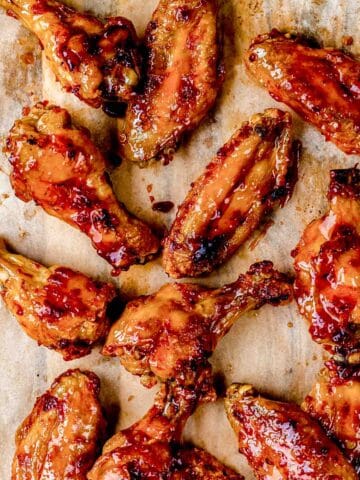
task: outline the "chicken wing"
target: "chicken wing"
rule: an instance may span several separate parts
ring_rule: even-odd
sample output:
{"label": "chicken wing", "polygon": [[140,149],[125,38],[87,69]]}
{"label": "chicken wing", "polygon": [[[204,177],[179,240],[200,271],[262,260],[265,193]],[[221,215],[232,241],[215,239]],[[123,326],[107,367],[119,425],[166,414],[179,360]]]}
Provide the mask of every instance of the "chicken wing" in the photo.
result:
{"label": "chicken wing", "polygon": [[77,370],[68,370],[56,379],[49,390],[38,398],[30,415],[23,421],[16,434],[16,449],[12,467],[12,473],[11,480],[86,480],[86,474],[92,466],[101,447],[105,431],[105,422],[98,396],[100,387],[99,379],[94,373]]}
{"label": "chicken wing", "polygon": [[360,381],[358,376],[343,378],[339,375],[338,369],[335,365],[330,363],[331,368],[324,368],[315,384],[303,403],[302,408],[314,418],[318,420],[330,437],[335,438],[351,461],[359,475],[360,473]]}
{"label": "chicken wing", "polygon": [[120,155],[130,161],[145,163],[160,156],[169,156],[185,132],[193,130],[203,119],[214,104],[219,89],[222,83],[223,75],[219,68],[219,51],[217,35],[217,10],[215,0],[161,0],[146,30],[145,45],[147,52],[147,69],[144,89],[140,95],[133,96],[129,104],[124,121],[119,120],[119,133]]}
{"label": "chicken wing", "polygon": [[40,344],[57,351],[63,356],[64,360],[71,360],[88,354],[94,344],[105,337],[110,327],[110,323],[107,314],[107,307],[115,296],[115,289],[111,284],[94,281],[82,274],[61,266],[54,266],[47,268],[38,263],[21,256],[10,253],[6,250],[4,245],[0,240],[0,294],[11,313],[15,316],[26,333]]}
{"label": "chicken wing", "polygon": [[249,237],[258,226],[263,217],[273,209],[276,204],[284,204],[292,192],[296,149],[291,137],[291,115],[276,109],[268,109],[262,114],[256,114],[237,131],[225,146],[220,149],[215,158],[207,167],[205,171],[195,182],[178,212],[169,234],[165,240],[163,260],[164,269],[171,277],[178,278],[187,276],[194,277],[210,272],[231,256]]}
{"label": "chicken wing", "polygon": [[293,253],[296,273],[295,288],[295,296],[300,312],[310,324],[310,332],[314,340],[325,345],[329,351],[351,364],[360,364],[360,174],[360,170],[356,168],[342,170],[334,170],[330,172],[330,184],[328,196],[330,204],[330,211],[321,218],[314,221],[307,227],[298,245]]}
{"label": "chicken wing", "polygon": [[255,390],[249,385],[234,384],[228,389],[225,405],[228,418],[238,438],[239,451],[244,454],[259,480],[351,480],[357,480],[357,474],[338,448],[327,436],[316,421],[294,404],[272,401],[259,396]]}
{"label": "chicken wing", "polygon": [[159,247],[159,241],[146,224],[130,215],[116,199],[105,171],[105,158],[91,140],[88,132],[72,125],[71,118],[66,110],[42,102],[34,106],[26,116],[16,121],[7,139],[6,151],[13,168],[11,182],[17,196],[24,201],[34,200],[49,214],[57,217],[86,234],[99,254],[114,267],[113,273],[117,274],[134,263],[143,262],[156,253]]}
{"label": "chicken wing", "polygon": [[138,43],[136,32],[131,22],[123,17],[112,18],[105,24],[87,14],[82,14],[67,6],[55,0],[0,0],[0,5],[8,10],[9,14],[16,17],[31,31],[37,36],[43,48],[47,59],[57,79],[65,90],[71,92],[91,106],[97,108],[102,105],[106,113],[114,113],[121,108],[115,108],[120,103],[128,100],[140,77],[139,66],[139,60],[137,51]]}
{"label": "chicken wing", "polygon": [[294,37],[274,30],[268,34],[261,35],[254,39],[245,57],[246,66],[255,79],[266,88],[274,99],[288,105],[307,121],[315,126],[324,136],[347,154],[360,154],[360,63],[340,50],[314,47],[313,43],[299,36]]}
{"label": "chicken wing", "polygon": [[125,311],[112,327],[103,349],[103,355],[119,356],[121,363],[129,372],[140,376],[143,384],[150,387],[158,380],[164,382],[170,379],[175,379],[183,385],[192,384],[194,376],[203,368],[208,366],[208,359],[218,342],[228,331],[236,320],[244,313],[250,310],[259,308],[266,303],[277,305],[288,301],[292,295],[291,281],[284,275],[274,270],[271,262],[262,262],[253,265],[247,273],[240,275],[237,281],[218,289],[208,289],[199,285],[174,283],[165,285],[155,294],[145,297],[141,297],[127,304]]}

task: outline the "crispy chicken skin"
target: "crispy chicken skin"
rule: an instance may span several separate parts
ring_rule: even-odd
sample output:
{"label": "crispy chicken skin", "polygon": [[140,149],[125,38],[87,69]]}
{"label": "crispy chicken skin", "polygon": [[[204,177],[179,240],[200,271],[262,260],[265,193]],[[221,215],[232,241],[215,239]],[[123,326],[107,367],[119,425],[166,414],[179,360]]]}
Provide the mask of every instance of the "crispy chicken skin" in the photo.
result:
{"label": "crispy chicken skin", "polygon": [[249,385],[234,384],[228,389],[225,404],[226,412],[231,425],[236,434],[240,452],[245,455],[259,480],[357,480],[357,474],[336,445],[330,440],[317,422],[304,412],[295,404],[274,401],[263,398]]}
{"label": "crispy chicken skin", "polygon": [[77,370],[68,370],[56,379],[49,390],[38,398],[30,415],[23,421],[16,434],[16,449],[12,467],[12,473],[11,480],[86,480],[86,474],[92,466],[101,447],[105,430],[105,422],[98,396],[100,387],[99,379],[94,373]]}
{"label": "crispy chicken skin", "polygon": [[310,332],[314,340],[325,345],[330,352],[337,354],[337,358],[350,364],[358,364],[360,360],[360,224],[360,170],[356,168],[343,170],[334,170],[330,172],[330,185],[328,195],[330,206],[329,212],[321,218],[314,221],[306,228],[300,241],[293,253],[296,276],[294,292],[300,312],[310,324]]}
{"label": "crispy chicken skin", "polygon": [[44,50],[46,56],[57,79],[66,90],[73,93],[82,100],[91,106],[97,108],[103,105],[105,111],[114,111],[114,104],[128,100],[139,79],[139,61],[137,51],[138,42],[135,30],[131,22],[125,18],[119,17],[109,19],[105,25],[90,15],[80,13],[73,9],[54,0],[0,0],[0,5],[8,10],[9,15],[16,17],[31,31],[37,36]]}
{"label": "crispy chicken skin", "polygon": [[117,274],[135,263],[144,262],[159,249],[159,241],[146,224],[130,215],[117,200],[113,192],[106,172],[105,158],[91,140],[88,132],[72,125],[71,118],[67,111],[61,108],[43,102],[35,105],[26,116],[16,121],[8,136],[6,150],[13,168],[11,175],[11,183],[17,196],[24,201],[34,200],[38,204],[49,214],[59,218],[86,234],[99,254],[113,266],[113,273]]}
{"label": "crispy chicken skin", "polygon": [[47,268],[40,264],[22,256],[10,253],[6,249],[4,244],[0,239],[0,294],[9,310],[16,318],[26,333],[40,344],[55,350],[61,354],[65,360],[72,360],[90,353],[92,346],[107,335],[110,325],[107,310],[108,305],[115,296],[115,289],[111,284],[94,281],[82,274],[61,266],[54,266]]}
{"label": "crispy chicken skin", "polygon": [[194,375],[208,366],[208,359],[218,342],[228,331],[236,320],[245,312],[258,308],[267,303],[278,305],[291,299],[292,295],[291,281],[284,275],[274,270],[271,262],[264,261],[253,265],[247,273],[240,275],[237,281],[218,289],[208,289],[199,285],[180,283],[167,284],[153,295],[138,298],[128,304],[119,319],[112,327],[103,349],[103,355],[119,356],[121,363],[129,372],[140,376],[143,384],[150,387],[158,380],[164,382],[170,379],[175,379],[182,384],[192,384]]}
{"label": "crispy chicken skin", "polygon": [[169,156],[171,151],[176,147],[183,134],[192,130],[200,123],[214,104],[215,100],[223,79],[223,74],[219,68],[219,50],[217,28],[217,9],[215,0],[161,0],[146,30],[145,43],[147,54],[147,67],[145,83],[140,95],[133,96],[127,109],[125,121],[119,120],[120,155],[128,160],[145,164],[152,159]]}
{"label": "crispy chicken skin", "polygon": [[200,449],[184,448],[179,443],[182,431],[186,421],[196,407],[199,398],[198,394],[202,389],[202,380],[200,379],[195,389],[180,387],[174,383],[163,384],[155,399],[154,405],[142,419],[130,427],[116,434],[105,444],[102,455],[96,462],[93,468],[88,474],[88,480],[130,480],[134,479],[169,480],[227,480],[243,480],[242,476],[225,467],[213,457]]}
{"label": "crispy chicken skin", "polygon": [[335,438],[340,445],[347,456],[351,461],[359,475],[360,473],[360,381],[358,376],[351,376],[343,378],[339,373],[339,368],[332,362],[322,370],[318,378],[311,391],[302,404],[302,408],[314,418],[318,420],[330,437]]}
{"label": "crispy chicken skin", "polygon": [[164,243],[163,265],[165,270],[171,277],[178,278],[187,276],[194,277],[210,272],[231,256],[250,236],[259,225],[264,216],[272,210],[276,204],[284,204],[292,192],[294,172],[292,167],[296,164],[296,149],[291,137],[291,115],[276,109],[268,109],[262,114],[253,115],[218,152],[216,157],[207,167],[204,173],[196,180],[182,205],[178,210],[176,218]]}
{"label": "crispy chicken skin", "polygon": [[360,63],[340,50],[314,47],[312,43],[301,37],[294,37],[274,30],[268,34],[261,35],[254,39],[245,57],[246,66],[250,72],[259,83],[266,88],[274,99],[288,105],[307,121],[319,129],[326,139],[331,141],[347,154],[360,154]]}

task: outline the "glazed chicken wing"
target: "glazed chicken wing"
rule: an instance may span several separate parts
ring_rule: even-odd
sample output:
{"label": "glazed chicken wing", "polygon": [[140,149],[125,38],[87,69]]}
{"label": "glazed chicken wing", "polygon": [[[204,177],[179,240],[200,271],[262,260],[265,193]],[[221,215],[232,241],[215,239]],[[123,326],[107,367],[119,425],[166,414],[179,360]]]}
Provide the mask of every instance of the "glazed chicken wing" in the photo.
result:
{"label": "glazed chicken wing", "polygon": [[306,229],[297,247],[293,253],[296,273],[295,288],[295,296],[300,312],[310,324],[310,332],[314,340],[325,345],[332,353],[336,352],[338,358],[351,364],[360,364],[360,170],[356,168],[342,170],[333,170],[330,174],[330,184],[328,196],[330,204],[330,210],[325,216],[312,222]]}
{"label": "glazed chicken wing", "polygon": [[141,297],[127,304],[125,311],[112,327],[103,350],[104,355],[119,356],[122,365],[130,372],[140,376],[143,384],[150,387],[158,380],[164,382],[173,378],[182,385],[192,384],[194,376],[203,368],[208,366],[207,360],[216,346],[217,342],[226,334],[236,320],[244,313],[250,310],[259,308],[266,303],[277,305],[288,301],[292,295],[291,281],[284,275],[274,270],[271,262],[262,262],[253,265],[247,273],[240,275],[237,281],[218,289],[208,289],[199,285],[174,283],[165,285],[155,294],[145,297]]}
{"label": "glazed chicken wing", "polygon": [[87,14],[82,14],[67,6],[55,0],[0,0],[0,5],[8,10],[9,14],[16,17],[31,31],[37,36],[44,50],[45,54],[58,81],[67,91],[71,92],[91,106],[97,108],[102,105],[107,113],[116,114],[118,102],[127,101],[139,80],[139,62],[137,50],[138,42],[135,30],[131,22],[123,17],[112,18],[105,24]]}
{"label": "glazed chicken wing", "polygon": [[147,52],[147,69],[144,89],[140,95],[133,96],[129,104],[126,114],[125,121],[119,120],[120,155],[130,161],[145,163],[160,156],[170,156],[170,152],[176,147],[183,134],[192,130],[197,126],[214,104],[223,76],[218,67],[219,53],[217,34],[217,10],[215,0],[161,0],[146,30],[145,45]]}
{"label": "glazed chicken wing", "polygon": [[351,461],[359,475],[360,473],[360,381],[358,375],[353,377],[345,378],[342,377],[333,363],[330,368],[324,368],[320,374],[310,393],[305,399],[302,408],[314,418],[319,421],[329,436],[335,438]]}
{"label": "glazed chicken wing", "polygon": [[273,30],[270,34],[258,36],[252,43],[245,57],[246,66],[255,79],[266,88],[274,99],[288,105],[307,121],[315,126],[324,136],[347,154],[360,154],[360,63],[340,50],[314,47],[312,43],[301,37],[296,37]]}
{"label": "glazed chicken wing", "polygon": [[130,215],[117,200],[113,192],[105,170],[105,158],[91,140],[87,131],[74,127],[67,111],[59,107],[50,106],[43,102],[34,106],[26,116],[16,121],[8,136],[6,150],[13,168],[11,182],[17,196],[24,201],[34,200],[38,204],[49,214],[57,217],[86,234],[99,254],[113,266],[115,275],[135,263],[144,262],[159,249],[159,241],[146,224]]}
{"label": "glazed chicken wing", "polygon": [[65,360],[72,360],[90,353],[92,346],[101,339],[105,337],[110,327],[110,323],[107,314],[107,307],[115,296],[115,289],[111,284],[96,282],[82,274],[61,266],[54,266],[47,268],[20,255],[16,255],[8,252],[0,240],[0,294],[9,310],[16,318],[26,333],[40,344],[59,352]]}
{"label": "glazed chicken wing", "polygon": [[38,398],[30,415],[23,421],[16,434],[16,449],[12,467],[12,473],[11,480],[86,480],[86,474],[92,466],[100,449],[104,438],[105,424],[100,403],[98,398],[100,386],[99,378],[93,372],[82,372],[78,370],[68,370],[56,379],[49,390]]}
{"label": "glazed chicken wing", "polygon": [[228,389],[225,405],[228,418],[237,436],[240,452],[245,455],[259,480],[358,480],[357,474],[338,448],[327,436],[316,421],[294,404],[274,401],[263,398],[249,385],[234,384]]}
{"label": "glazed chicken wing", "polygon": [[296,162],[296,151],[291,138],[291,115],[276,109],[268,109],[262,114],[255,115],[242,125],[225,146],[220,149],[215,158],[193,185],[184,202],[180,207],[169,234],[165,240],[163,260],[165,271],[174,278],[189,276],[194,277],[210,272],[233,254],[249,237],[258,226],[262,219],[278,203],[283,204],[292,192],[294,172],[292,168]]}

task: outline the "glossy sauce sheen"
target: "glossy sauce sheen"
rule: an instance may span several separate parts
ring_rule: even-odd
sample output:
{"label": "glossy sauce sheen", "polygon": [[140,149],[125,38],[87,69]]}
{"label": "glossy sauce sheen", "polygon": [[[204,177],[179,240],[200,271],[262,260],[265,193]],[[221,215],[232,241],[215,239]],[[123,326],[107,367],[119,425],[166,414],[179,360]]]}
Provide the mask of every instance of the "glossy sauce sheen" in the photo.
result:
{"label": "glossy sauce sheen", "polygon": [[112,116],[121,114],[121,102],[128,100],[139,80],[140,74],[140,61],[137,49],[138,41],[135,30],[131,22],[125,18],[119,17],[109,19],[105,25],[90,15],[82,14],[71,8],[56,1],[36,0],[0,0],[0,5],[7,9],[9,13],[22,21],[25,26],[37,36],[44,50],[47,59],[57,79],[66,90],[71,92],[91,106],[96,108],[103,105],[105,111]]}
{"label": "glossy sauce sheen", "polygon": [[13,167],[11,182],[17,196],[24,201],[34,200],[38,204],[48,213],[61,219],[85,233],[91,240],[98,253],[114,267],[113,273],[118,274],[124,269],[135,263],[142,263],[158,251],[159,241],[146,224],[130,215],[115,197],[105,170],[105,158],[91,140],[87,131],[75,128],[71,123],[71,119],[66,110],[40,102],[32,108],[28,115],[16,122],[9,135],[6,149]]}
{"label": "glossy sauce sheen", "polygon": [[250,386],[233,384],[228,390],[225,405],[229,421],[236,434],[240,452],[245,455],[259,480],[357,480],[358,476],[336,445],[327,436],[318,423],[294,404],[271,401],[259,396]]}
{"label": "glossy sauce sheen", "polygon": [[38,398],[30,415],[23,421],[16,434],[16,449],[12,467],[12,473],[11,480],[86,480],[86,475],[98,455],[105,432],[105,423],[98,397],[99,393],[100,383],[96,375],[90,372],[82,372],[78,370],[69,370],[56,379],[50,389]]}
{"label": "glossy sauce sheen", "polygon": [[360,154],[360,63],[340,50],[329,48],[318,48],[302,37],[294,37],[274,30],[266,35],[261,35],[254,39],[245,57],[246,66],[255,79],[266,88],[275,100],[285,103],[296,111],[299,115],[319,129],[326,139],[331,141],[347,154]]}
{"label": "glossy sauce sheen", "polygon": [[164,243],[163,265],[166,272],[175,279],[188,276],[194,277],[210,272],[229,258],[251,235],[265,216],[278,204],[283,205],[292,194],[297,164],[298,144],[293,142],[291,134],[291,115],[276,109],[268,109],[262,114],[257,114],[251,117],[218,152],[216,157],[207,167],[204,173],[196,180],[182,205],[178,210],[176,218]]}

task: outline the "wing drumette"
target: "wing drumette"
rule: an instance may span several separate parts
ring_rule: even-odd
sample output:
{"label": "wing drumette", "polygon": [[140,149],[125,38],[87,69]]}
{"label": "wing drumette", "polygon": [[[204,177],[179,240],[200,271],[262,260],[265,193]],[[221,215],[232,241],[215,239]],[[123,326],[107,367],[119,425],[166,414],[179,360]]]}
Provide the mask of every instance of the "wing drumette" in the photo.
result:
{"label": "wing drumette", "polygon": [[247,67],[257,81],[266,88],[275,100],[283,102],[295,110],[299,115],[319,129],[326,139],[331,141],[347,154],[360,154],[360,63],[340,50],[329,48],[317,48],[304,38],[296,37],[273,30],[270,34],[258,36],[252,43],[245,57]]}
{"label": "wing drumette", "polygon": [[228,418],[237,436],[239,444],[239,451],[244,454],[259,480],[312,480],[357,480],[357,474],[338,448],[327,436],[316,421],[294,404],[272,401],[259,396],[251,386],[245,385],[233,384],[228,390],[225,404]]}
{"label": "wing drumette", "polygon": [[82,372],[78,370],[69,370],[56,379],[49,390],[38,398],[30,415],[23,421],[16,434],[16,449],[12,467],[12,480],[86,480],[86,474],[93,464],[104,440],[105,424],[100,403],[98,398],[100,386],[99,378],[93,372]]}
{"label": "wing drumette", "polygon": [[195,375],[209,364],[207,360],[216,346],[217,342],[226,334],[236,320],[244,313],[268,303],[275,305],[288,301],[292,295],[291,281],[284,275],[274,270],[271,262],[262,262],[253,265],[247,273],[239,276],[237,281],[218,289],[207,289],[199,285],[174,283],[165,285],[155,294],[145,297],[141,297],[129,303],[119,320],[113,325],[103,350],[104,355],[119,356],[122,364],[129,372],[141,376],[143,384],[150,386],[158,380],[164,382],[170,379],[174,379],[181,384],[192,383]]}
{"label": "wing drumette", "polygon": [[159,241],[145,223],[131,216],[117,200],[113,192],[105,170],[105,158],[93,143],[87,131],[73,127],[68,111],[59,107],[47,105],[45,101],[34,106],[26,116],[16,122],[9,134],[6,149],[13,167],[11,182],[17,196],[24,201],[34,200],[48,213],[61,219],[85,233],[91,240],[98,253],[114,267],[114,273],[119,273],[121,269],[126,269],[132,264],[145,261],[159,249]]}
{"label": "wing drumette", "polygon": [[332,353],[336,352],[339,359],[353,364],[360,363],[360,170],[356,168],[344,170],[333,170],[330,174],[330,184],[328,196],[330,203],[330,210],[325,216],[312,222],[306,229],[297,247],[293,253],[296,273],[295,288],[295,296],[301,313],[310,324],[310,332],[314,340],[325,345]]}
{"label": "wing drumette", "polygon": [[87,14],[82,14],[71,8],[55,0],[0,0],[0,5],[7,9],[9,13],[17,18],[31,31],[37,36],[44,50],[46,56],[57,79],[66,90],[73,93],[92,107],[99,107],[103,105],[105,112],[116,112],[116,107],[110,103],[127,101],[139,80],[139,61],[137,51],[138,42],[135,30],[131,22],[123,17],[112,18],[105,24]]}
{"label": "wing drumette", "polygon": [[119,126],[120,154],[128,160],[145,163],[161,154],[166,156],[177,144],[184,133],[193,130],[205,116],[214,103],[222,81],[222,74],[218,71],[219,49],[217,40],[217,10],[215,0],[161,0],[146,30],[145,43],[147,51],[147,73],[143,93],[133,97],[129,104],[124,123],[121,119]]}
{"label": "wing drumette", "polygon": [[96,282],[82,274],[61,266],[54,266],[47,268],[38,263],[21,256],[10,253],[6,250],[2,242],[0,242],[0,293],[6,305],[19,322],[26,333],[40,344],[46,346],[59,352],[65,360],[71,360],[88,354],[94,344],[105,337],[110,327],[110,323],[107,314],[107,307],[115,295],[115,289],[111,284]]}
{"label": "wing drumette", "polygon": [[271,211],[276,204],[283,204],[291,196],[293,183],[291,179],[292,169],[296,154],[291,136],[291,115],[276,109],[268,109],[264,113],[252,116],[233,136],[226,145],[221,148],[215,158],[207,167],[205,172],[195,182],[178,212],[169,234],[165,241],[163,261],[165,271],[171,276],[177,278],[188,276],[195,277],[211,271],[232,255],[251,235],[265,215]]}

